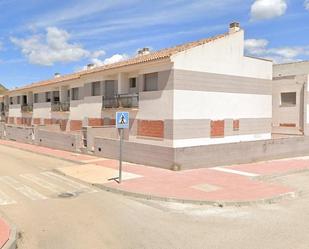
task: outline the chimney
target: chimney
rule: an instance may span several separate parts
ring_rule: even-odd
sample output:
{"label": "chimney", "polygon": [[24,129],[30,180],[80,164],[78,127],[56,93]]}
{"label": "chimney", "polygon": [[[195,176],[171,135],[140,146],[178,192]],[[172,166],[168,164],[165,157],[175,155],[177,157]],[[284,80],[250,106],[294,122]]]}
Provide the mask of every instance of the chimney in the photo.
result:
{"label": "chimney", "polygon": [[54,73],[54,78],[58,78],[62,76],[61,75],[60,73]]}
{"label": "chimney", "polygon": [[229,33],[232,34],[237,32],[240,31],[241,27],[240,29],[240,24],[237,22],[232,22],[234,23],[230,23],[229,28]]}
{"label": "chimney", "polygon": [[87,65],[87,69],[92,69],[96,66],[92,63],[91,63]]}
{"label": "chimney", "polygon": [[145,48],[139,49],[138,52],[138,56],[146,55],[150,54],[150,49],[146,47]]}

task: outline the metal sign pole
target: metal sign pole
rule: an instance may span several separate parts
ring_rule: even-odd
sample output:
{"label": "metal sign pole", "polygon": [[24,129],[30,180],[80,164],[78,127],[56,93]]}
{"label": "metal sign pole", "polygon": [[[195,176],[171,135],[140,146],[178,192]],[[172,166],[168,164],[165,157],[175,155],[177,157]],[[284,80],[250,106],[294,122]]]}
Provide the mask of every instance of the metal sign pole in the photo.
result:
{"label": "metal sign pole", "polygon": [[123,139],[123,130],[125,129],[120,129],[120,143],[119,158],[119,180],[118,178],[119,182],[120,184],[122,180],[122,155]]}

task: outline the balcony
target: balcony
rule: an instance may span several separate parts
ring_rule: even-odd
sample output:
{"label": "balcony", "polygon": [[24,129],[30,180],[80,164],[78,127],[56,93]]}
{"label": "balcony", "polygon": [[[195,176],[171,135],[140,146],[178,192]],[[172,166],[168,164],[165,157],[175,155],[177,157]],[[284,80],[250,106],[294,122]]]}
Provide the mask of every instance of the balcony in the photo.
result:
{"label": "balcony", "polygon": [[102,103],[102,109],[109,108],[138,108],[139,104],[139,95],[137,94],[118,94],[120,95],[115,95],[117,96],[106,98],[108,97],[103,97]]}
{"label": "balcony", "polygon": [[27,104],[25,104],[21,106],[21,110],[24,114],[25,113],[33,112],[33,105]]}
{"label": "balcony", "polygon": [[52,102],[51,107],[52,112],[66,112],[70,111],[70,103],[68,102],[55,102],[57,103],[53,103]]}

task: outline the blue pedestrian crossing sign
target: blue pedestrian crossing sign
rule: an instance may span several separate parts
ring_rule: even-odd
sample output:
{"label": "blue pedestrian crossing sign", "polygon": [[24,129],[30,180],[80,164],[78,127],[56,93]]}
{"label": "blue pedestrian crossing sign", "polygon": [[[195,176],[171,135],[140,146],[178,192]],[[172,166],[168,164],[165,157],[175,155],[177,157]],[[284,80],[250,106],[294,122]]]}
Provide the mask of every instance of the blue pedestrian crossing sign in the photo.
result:
{"label": "blue pedestrian crossing sign", "polygon": [[129,127],[129,112],[116,112],[116,128],[121,129],[128,129]]}

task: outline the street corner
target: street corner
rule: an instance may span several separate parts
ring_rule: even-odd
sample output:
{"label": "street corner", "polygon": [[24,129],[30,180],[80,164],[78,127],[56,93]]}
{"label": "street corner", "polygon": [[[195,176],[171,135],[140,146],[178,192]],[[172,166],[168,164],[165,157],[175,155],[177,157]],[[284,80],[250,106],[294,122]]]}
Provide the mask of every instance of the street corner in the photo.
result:
{"label": "street corner", "polygon": [[[111,180],[117,178],[119,174],[119,171],[115,169],[97,165],[95,164],[85,164],[83,165],[78,165],[69,167],[57,168],[58,172],[67,176],[86,182],[90,184],[105,184],[111,182]],[[137,174],[131,173],[124,171],[126,172],[122,172],[122,179],[125,181],[142,177],[142,176]]]}

